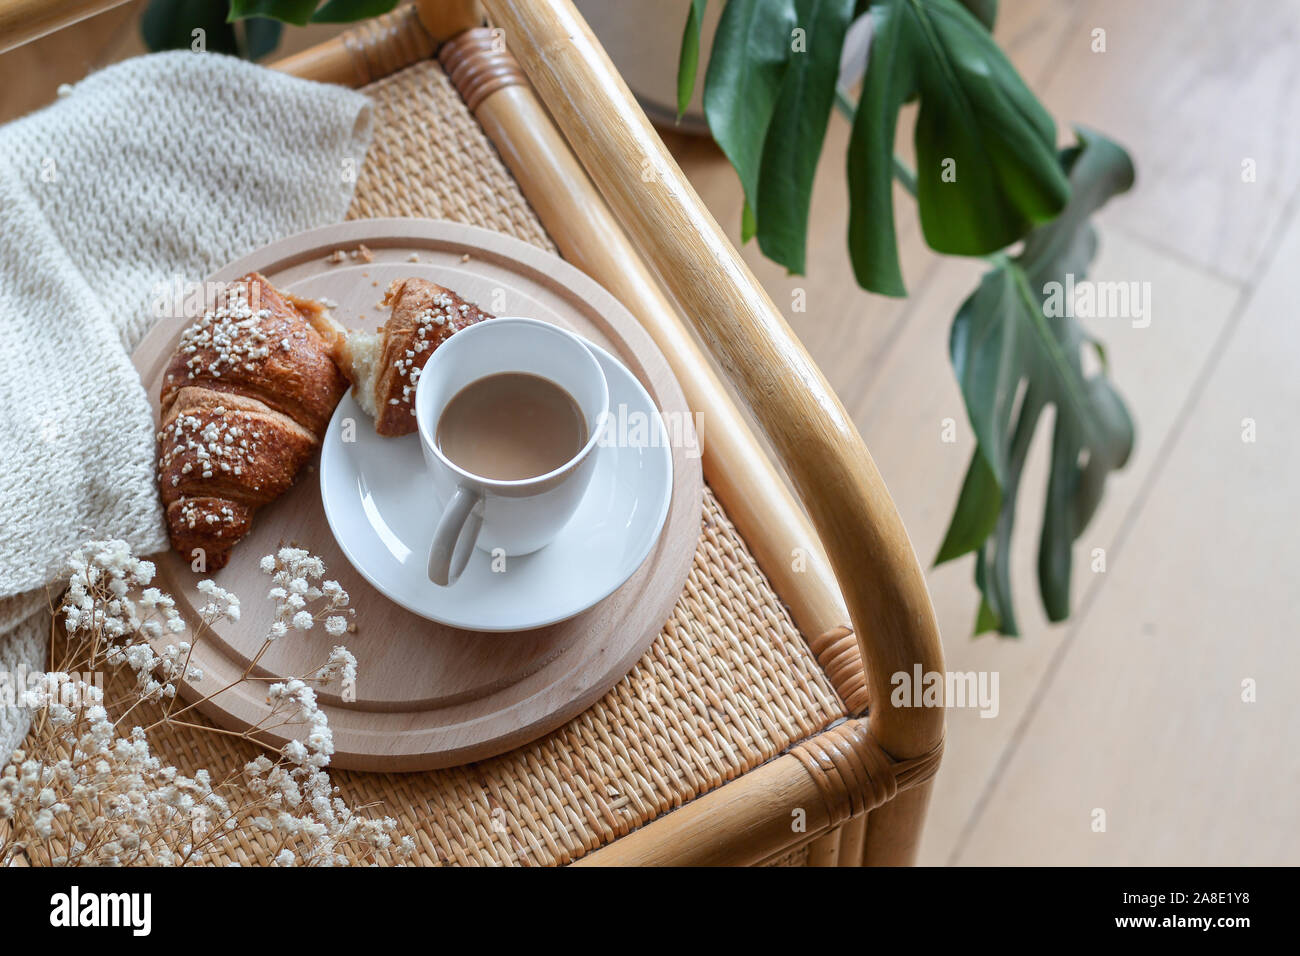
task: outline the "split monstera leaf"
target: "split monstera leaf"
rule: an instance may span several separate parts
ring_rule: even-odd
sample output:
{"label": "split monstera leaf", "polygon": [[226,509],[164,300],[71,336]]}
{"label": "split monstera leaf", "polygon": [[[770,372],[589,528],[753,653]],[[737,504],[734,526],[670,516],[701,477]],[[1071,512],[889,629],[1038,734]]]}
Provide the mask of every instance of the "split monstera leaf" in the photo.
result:
{"label": "split monstera leaf", "polygon": [[[1055,123],[990,36],[997,0],[724,0],[704,82],[704,108],[710,131],[736,170],[746,196],[740,234],[793,273],[803,274],[812,185],[830,116],[837,102],[852,119],[847,168],[850,199],[848,249],[858,283],[872,293],[905,296],[894,222],[893,183],[896,178],[915,196],[925,242],[940,254],[986,257],[992,267],[954,318],[949,349],[977,444],[937,563],[976,552],[975,580],[982,595],[975,630],[1019,633],[1010,584],[1010,541],[1025,458],[1043,412],[1053,407],[1051,466],[1039,549],[1038,576],[1043,604],[1053,622],[1069,617],[1072,547],[1098,507],[1108,473],[1126,464],[1134,443],[1133,421],[1107,376],[1104,349],[1071,315],[1042,307],[1050,285],[1085,276],[1097,249],[1091,214],[1134,183],[1134,167],[1123,149],[1097,132],[1078,130],[1076,145],[1058,152]],[[870,51],[856,107],[839,88],[842,51],[850,24],[865,12],[871,19]],[[692,0],[684,33],[678,77],[678,108],[684,112],[697,83],[699,38],[707,0]],[[906,169],[893,152],[901,106],[918,100],[915,129],[916,173]],[[1003,251],[1024,240],[1018,255]]]}
{"label": "split monstera leaf", "polygon": [[[1055,408],[1049,480],[1039,548],[1038,575],[1041,596],[1050,621],[1068,618],[1073,544],[1097,510],[1108,473],[1126,464],[1134,444],[1134,427],[1125,405],[1105,374],[1105,352],[1068,310],[1044,309],[1045,289],[1086,275],[1098,243],[1088,217],[1111,197],[1131,187],[1135,173],[1126,153],[1110,140],[1079,129],[1080,144],[1061,153],[1061,165],[1069,172],[1073,198],[1058,218],[1030,232],[1018,256],[1000,256],[955,316],[950,339],[951,357],[978,443],[937,563],[976,551],[976,580],[983,595],[975,631],[1018,632],[1009,586],[1010,539],[1020,478],[1038,419],[1049,404]],[[1085,376],[1082,358],[1086,349],[1094,350],[1103,371]]]}

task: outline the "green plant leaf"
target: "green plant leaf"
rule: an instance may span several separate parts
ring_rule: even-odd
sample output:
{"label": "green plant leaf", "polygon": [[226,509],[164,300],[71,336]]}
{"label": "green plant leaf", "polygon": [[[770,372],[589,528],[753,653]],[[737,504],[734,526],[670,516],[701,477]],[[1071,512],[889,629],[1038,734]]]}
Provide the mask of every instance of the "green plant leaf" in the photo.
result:
{"label": "green plant leaf", "polygon": [[329,0],[311,16],[311,23],[344,23],[362,20],[388,13],[397,6],[399,0]]}
{"label": "green plant leaf", "polygon": [[689,107],[694,91],[698,67],[700,33],[707,0],[692,0],[684,29],[679,59],[677,82],[677,117],[679,121]]}
{"label": "green plant leaf", "polygon": [[962,4],[990,31],[994,29],[998,8],[998,0],[961,0]]}
{"label": "green plant leaf", "polygon": [[764,143],[789,59],[791,34],[796,22],[794,0],[729,0],[720,18],[705,79],[704,108],[711,134],[736,170],[751,210],[757,209],[758,178]]}
{"label": "green plant leaf", "polygon": [[[1089,443],[1077,419],[1058,416],[1038,560],[1040,593],[1050,621],[1068,618],[1073,542],[1089,524],[1102,497],[1106,475],[1126,463],[1134,441],[1134,425],[1123,402],[1105,376],[1105,352],[1072,317],[1051,315],[1047,319],[1079,378],[1083,376],[1081,354],[1086,345],[1097,348],[1104,372],[1086,379],[1087,400],[1102,433],[1116,439],[1099,445]],[[1058,219],[1031,234],[1018,257],[1031,288],[1042,291],[1050,282],[1063,282],[1067,274],[1081,280],[1086,274],[1097,249],[1097,237],[1089,217],[1113,196],[1132,188],[1135,178],[1132,162],[1122,147],[1098,133],[1082,128],[1076,130],[1080,144],[1062,153],[1062,164],[1069,172],[1075,193],[1071,203]],[[1079,460],[1086,449],[1086,463]]]}
{"label": "green plant leaf", "polygon": [[936,566],[975,550],[981,546],[995,528],[1001,503],[1001,487],[985,456],[976,453],[971,459],[945,539],[934,562]]}
{"label": "green plant leaf", "polygon": [[229,20],[233,21],[251,17],[265,17],[300,26],[306,25],[310,20],[320,0],[230,0]]}
{"label": "green plant leaf", "polygon": [[741,229],[741,238],[742,244],[747,242],[754,237],[757,231],[757,224],[755,215],[747,199],[743,204],[742,210]]}
{"label": "green plant leaf", "polygon": [[203,30],[204,50],[218,53],[239,54],[239,46],[233,26],[227,22],[228,0],[151,0],[141,16],[140,26],[142,39],[149,50],[192,49],[195,30]]}
{"label": "green plant leaf", "polygon": [[1059,163],[1071,182],[1072,200],[1058,218],[1030,234],[1016,258],[1001,257],[955,316],[950,343],[952,359],[978,445],[937,562],[942,562],[977,549],[976,581],[983,595],[976,630],[996,629],[1007,635],[1018,633],[1010,589],[1010,544],[1022,468],[1042,411],[1049,405],[1055,408],[1051,465],[1038,561],[1040,593],[1052,621],[1068,616],[1072,545],[1094,514],[1108,473],[1126,464],[1134,443],[1134,427],[1123,402],[1102,372],[1088,377],[1082,364],[1083,349],[1097,345],[1069,312],[1047,307],[1054,284],[1084,278],[1098,245],[1089,218],[1109,199],[1133,186],[1132,162],[1122,148],[1098,134],[1080,128],[1078,145],[1061,153]]}
{"label": "green plant leaf", "polygon": [[[976,582],[982,593],[981,608],[977,616],[976,634],[995,629],[1009,636],[1018,635],[1010,578],[1010,549],[1005,545],[1013,531],[1021,473],[1044,406],[1043,395],[1038,387],[1032,384],[1025,389],[1010,446],[1010,453],[1005,470],[1006,477],[1005,491],[997,507],[993,534],[978,548],[976,565]],[[1001,547],[991,547],[991,542],[1001,543]]]}
{"label": "green plant leaf", "polygon": [[760,249],[770,258],[797,274],[804,273],[807,229],[813,182],[834,101],[842,48],[852,14],[854,0],[794,0],[798,26],[803,32],[799,49],[791,40],[791,53],[763,145],[754,212]]}
{"label": "green plant leaf", "polygon": [[273,52],[279,44],[283,30],[283,24],[277,20],[254,16],[243,21],[243,54],[248,60],[257,61]]}
{"label": "green plant leaf", "polygon": [[914,93],[921,99],[915,132],[917,160],[917,199],[925,241],[937,251],[957,255],[986,255],[1021,239],[1034,225],[1051,219],[1066,205],[1070,187],[1055,154],[1055,125],[977,18],[955,0],[888,0],[871,6],[874,30],[869,61],[850,139],[848,174],[850,190],[850,252],[858,282],[870,290],[891,295],[906,294],[898,259],[892,200],[893,149],[900,106]]}

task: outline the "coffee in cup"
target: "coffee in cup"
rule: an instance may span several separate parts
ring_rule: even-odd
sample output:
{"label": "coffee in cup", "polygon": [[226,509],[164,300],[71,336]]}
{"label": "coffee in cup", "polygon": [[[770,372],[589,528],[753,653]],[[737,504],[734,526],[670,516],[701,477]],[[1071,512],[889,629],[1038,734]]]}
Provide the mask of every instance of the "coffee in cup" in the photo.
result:
{"label": "coffee in cup", "polygon": [[549,379],[526,372],[498,372],[473,381],[455,394],[442,411],[435,434],[436,447],[452,462],[472,474],[492,480],[514,481],[539,477],[560,468],[579,453],[588,440],[587,422],[576,400],[564,388]]}
{"label": "coffee in cup", "polygon": [[435,351],[420,374],[415,403],[418,432],[428,469],[433,499],[442,507],[429,553],[428,576],[436,584],[447,586],[457,581],[475,548],[512,557],[532,553],[550,542],[577,510],[595,469],[598,440],[608,418],[608,387],[601,364],[579,337],[548,323],[528,318],[501,317],[470,326],[454,334]]}

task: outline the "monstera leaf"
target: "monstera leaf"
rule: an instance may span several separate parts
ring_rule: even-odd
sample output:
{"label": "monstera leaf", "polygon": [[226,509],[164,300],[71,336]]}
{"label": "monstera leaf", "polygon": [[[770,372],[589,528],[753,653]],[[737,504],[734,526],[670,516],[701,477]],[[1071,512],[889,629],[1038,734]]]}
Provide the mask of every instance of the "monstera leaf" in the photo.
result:
{"label": "monstera leaf", "polygon": [[[975,630],[1018,634],[1010,586],[1010,542],[1021,475],[1039,416],[1050,404],[1055,410],[1050,473],[1038,561],[1040,592],[1051,621],[1068,617],[1073,542],[1088,524],[1100,500],[1106,475],[1128,462],[1135,430],[1123,402],[1105,375],[1104,354],[1068,310],[1046,310],[1044,304],[1051,283],[1084,278],[1098,243],[1088,217],[1115,195],[1130,188],[1135,178],[1130,158],[1120,146],[1094,132],[1078,130],[1079,144],[1061,154],[1059,163],[1071,182],[1072,200],[1058,218],[1029,235],[1019,256],[1001,257],[955,316],[950,343],[951,357],[978,442],[937,564],[976,549],[976,582],[983,596]],[[1103,371],[1086,376],[1081,359],[1085,348],[1097,348]]]}
{"label": "monstera leaf", "polygon": [[844,37],[853,13],[853,0],[795,0],[796,22],[803,33],[791,39],[791,54],[764,142],[757,185],[757,202],[753,206],[757,238],[762,253],[795,273],[804,273],[806,240],[813,182],[834,101]]}
{"label": "monstera leaf", "polygon": [[744,191],[747,217],[752,223],[756,218],[759,169],[765,141],[791,53],[791,37],[796,23],[795,0],[728,0],[720,19],[705,79],[704,108],[712,135],[735,169]]}
{"label": "monstera leaf", "polygon": [[963,4],[981,23],[988,30],[992,30],[997,16],[998,0],[960,0]]}
{"label": "monstera leaf", "polygon": [[[1068,197],[1068,185],[1055,159],[1055,125],[992,40],[987,28],[997,8],[990,0],[959,0],[884,0],[869,7],[875,21],[871,53],[849,151],[850,253],[860,285],[890,295],[905,295],[897,254],[892,205],[893,147],[900,105],[919,94],[922,103],[917,127],[918,199],[925,238],[936,251],[967,255],[991,253],[1023,237],[1033,225],[1058,213]],[[756,236],[763,253],[795,273],[803,273],[812,184],[835,97],[842,49],[849,24],[865,4],[851,0],[728,0],[721,14],[705,79],[704,110],[712,135],[735,168],[744,190],[741,240]],[[678,68],[678,109],[685,110],[694,89],[705,0],[693,0],[688,10]]]}
{"label": "monstera leaf", "polygon": [[228,9],[226,0],[151,0],[142,15],[140,23],[141,34],[148,50],[192,49],[197,35],[202,37],[203,49],[212,52],[239,55],[239,44],[234,27],[227,22]]}
{"label": "monstera leaf", "polygon": [[869,59],[849,145],[850,251],[858,283],[873,291],[896,296],[906,295],[898,258],[892,199],[893,151],[900,106],[915,94],[921,100],[915,130],[917,162],[917,197],[923,234],[931,248],[947,254],[984,256],[1021,239],[1034,225],[1051,219],[1064,207],[1069,195],[1068,183],[1056,159],[1054,122],[994,42],[984,24],[956,0],[885,0],[870,5],[874,28]]}
{"label": "monstera leaf", "polygon": [[680,52],[677,82],[677,113],[679,121],[688,108],[694,92],[698,67],[700,33],[707,0],[691,0]]}
{"label": "monstera leaf", "polygon": [[[705,81],[705,112],[711,132],[735,168],[743,188],[742,240],[757,235],[762,252],[794,272],[803,272],[812,183],[833,103],[852,119],[848,160],[850,255],[859,284],[874,292],[905,296],[894,223],[892,182],[896,179],[917,199],[924,238],[939,253],[987,257],[995,264],[955,318],[949,347],[978,441],[938,562],[976,551],[976,580],[983,597],[976,629],[1018,632],[1009,582],[1009,544],[1024,463],[1040,416],[1050,405],[1055,411],[1051,466],[1039,554],[1039,588],[1051,619],[1068,616],[1072,544],[1092,518],[1109,472],[1126,464],[1135,431],[1124,404],[1106,377],[1103,349],[1070,317],[1049,316],[1043,308],[1046,283],[1084,276],[1096,249],[1090,214],[1134,181],[1131,161],[1121,148],[1098,134],[1079,131],[1079,145],[1057,155],[1055,124],[990,37],[998,0],[725,0]],[[850,21],[865,13],[873,18],[870,53],[857,107],[836,86],[842,49]],[[694,90],[705,0],[691,0],[678,71],[678,106],[684,110]],[[917,100],[915,174],[893,155],[900,107]],[[1086,374],[1083,359],[1086,349],[1096,349],[1103,373]],[[1001,251],[1022,239],[1023,250],[1014,258]]]}
{"label": "monstera leaf", "polygon": [[[854,14],[855,0],[728,0],[720,18],[705,79],[704,108],[711,133],[736,170],[746,197],[740,231],[745,242],[756,235],[762,252],[798,274],[803,272],[812,183],[834,102],[843,39]],[[693,92],[698,64],[698,43],[706,0],[692,0],[684,32],[678,71],[678,109],[684,111]]]}

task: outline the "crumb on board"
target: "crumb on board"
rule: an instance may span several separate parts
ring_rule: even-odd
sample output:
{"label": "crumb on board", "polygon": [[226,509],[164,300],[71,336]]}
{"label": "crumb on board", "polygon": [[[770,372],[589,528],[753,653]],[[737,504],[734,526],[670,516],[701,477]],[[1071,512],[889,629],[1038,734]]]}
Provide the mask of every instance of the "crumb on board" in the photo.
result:
{"label": "crumb on board", "polygon": [[461,256],[460,260],[463,264],[470,260],[470,256],[467,252]]}
{"label": "crumb on board", "polygon": [[377,287],[379,284],[377,280],[373,281],[372,282],[372,287]]}
{"label": "crumb on board", "polygon": [[332,265],[341,264],[349,259],[366,263],[374,262],[374,254],[363,244],[359,244],[355,250],[349,251],[340,248],[336,249],[326,258],[326,262]]}
{"label": "crumb on board", "polygon": [[419,256],[417,252],[413,252],[408,255],[407,260],[409,262],[419,262]]}

